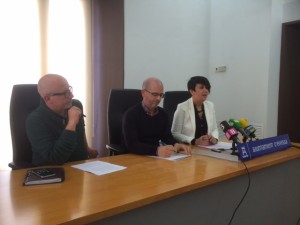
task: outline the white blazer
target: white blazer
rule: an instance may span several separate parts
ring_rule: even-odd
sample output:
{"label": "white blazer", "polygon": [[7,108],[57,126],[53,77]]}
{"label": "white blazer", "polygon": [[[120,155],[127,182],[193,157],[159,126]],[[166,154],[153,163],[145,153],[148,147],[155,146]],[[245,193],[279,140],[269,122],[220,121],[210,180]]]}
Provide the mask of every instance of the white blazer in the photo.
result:
{"label": "white blazer", "polygon": [[[171,130],[174,137],[177,141],[181,142],[190,143],[194,138],[195,133],[196,129],[195,114],[194,106],[192,98],[190,98],[183,103],[178,104],[176,111],[175,111]],[[206,117],[208,129],[208,134],[212,135],[214,138],[219,139],[219,134],[217,126],[214,104],[211,102],[206,100],[203,104],[204,104],[205,115]]]}

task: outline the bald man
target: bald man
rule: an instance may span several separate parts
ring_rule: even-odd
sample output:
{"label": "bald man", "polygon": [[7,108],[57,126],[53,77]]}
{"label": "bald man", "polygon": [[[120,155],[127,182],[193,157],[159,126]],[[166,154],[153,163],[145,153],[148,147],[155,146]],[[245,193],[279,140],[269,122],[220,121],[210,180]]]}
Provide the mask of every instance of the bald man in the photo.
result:
{"label": "bald man", "polygon": [[176,143],[176,142],[171,133],[171,128],[169,122],[168,115],[164,110],[164,109],[158,106],[161,100],[164,96],[164,90],[163,83],[158,79],[154,77],[149,77],[143,83],[141,93],[143,98],[142,102],[128,109],[124,115],[122,125],[122,141],[124,149],[130,152],[143,155],[154,155],[162,157],[170,157],[174,152],[178,152],[180,151],[187,154],[191,154],[191,148],[187,145]]}
{"label": "bald man", "polygon": [[33,165],[38,166],[56,164],[61,164],[72,161],[83,160],[90,158],[94,158],[99,154],[96,150],[88,146],[86,138],[82,103],[78,100],[73,99],[72,88],[63,76],[55,74],[46,74],[38,81],[38,91],[41,98],[40,106],[29,115],[26,121],[26,127],[27,135],[31,143],[33,155],[32,160]]}

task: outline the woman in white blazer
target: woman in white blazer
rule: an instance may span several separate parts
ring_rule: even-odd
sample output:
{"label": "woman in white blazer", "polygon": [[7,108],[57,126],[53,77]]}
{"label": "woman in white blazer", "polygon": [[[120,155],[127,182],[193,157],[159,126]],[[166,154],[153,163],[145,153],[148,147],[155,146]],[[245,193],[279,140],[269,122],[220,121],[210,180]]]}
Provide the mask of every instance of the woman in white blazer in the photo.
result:
{"label": "woman in white blazer", "polygon": [[207,78],[200,76],[196,76],[189,79],[187,87],[192,97],[182,103],[178,104],[177,108],[175,112],[171,130],[174,137],[177,141],[185,143],[189,143],[195,145],[209,145],[218,143],[219,134],[217,126],[214,104],[206,99],[209,95],[211,86]]}

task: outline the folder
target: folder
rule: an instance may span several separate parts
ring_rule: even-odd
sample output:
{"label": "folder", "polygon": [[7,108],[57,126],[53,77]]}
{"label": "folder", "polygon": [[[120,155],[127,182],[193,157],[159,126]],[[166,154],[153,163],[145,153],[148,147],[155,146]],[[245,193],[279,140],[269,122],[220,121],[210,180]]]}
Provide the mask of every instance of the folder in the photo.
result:
{"label": "folder", "polygon": [[[63,182],[65,178],[65,174],[64,169],[63,167],[55,167],[51,168],[40,168],[27,170],[23,183],[24,186],[36,185],[47,184],[55,183],[59,183]],[[44,171],[48,171],[50,175],[46,176],[39,176],[42,170],[43,173]]]}

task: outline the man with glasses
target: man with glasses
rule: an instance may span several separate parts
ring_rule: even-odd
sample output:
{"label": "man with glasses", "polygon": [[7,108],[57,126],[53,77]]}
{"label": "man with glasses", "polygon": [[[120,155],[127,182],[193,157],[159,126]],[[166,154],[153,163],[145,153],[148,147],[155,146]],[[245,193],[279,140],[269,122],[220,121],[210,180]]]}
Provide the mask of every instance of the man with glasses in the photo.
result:
{"label": "man with glasses", "polygon": [[36,166],[56,164],[61,164],[72,161],[83,160],[90,158],[94,158],[99,154],[96,150],[89,147],[87,143],[84,120],[83,109],[81,102],[78,100],[73,99],[72,88],[64,77],[54,74],[47,74],[40,79],[38,83],[38,91],[41,97],[41,101],[40,106],[29,115],[26,121],[26,127],[27,135],[31,143],[33,155],[32,160],[32,164]]}
{"label": "man with glasses", "polygon": [[128,109],[124,115],[122,125],[122,139],[123,147],[128,151],[136,154],[147,155],[156,155],[162,157],[170,157],[174,152],[178,152],[180,151],[187,154],[191,154],[191,148],[187,145],[176,143],[176,142],[171,133],[171,128],[169,123],[168,116],[164,109],[158,106],[161,100],[164,96],[164,88],[162,83],[158,78],[150,77],[143,82],[141,93],[143,98],[142,102]]}

